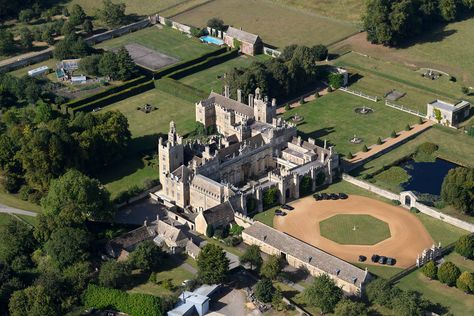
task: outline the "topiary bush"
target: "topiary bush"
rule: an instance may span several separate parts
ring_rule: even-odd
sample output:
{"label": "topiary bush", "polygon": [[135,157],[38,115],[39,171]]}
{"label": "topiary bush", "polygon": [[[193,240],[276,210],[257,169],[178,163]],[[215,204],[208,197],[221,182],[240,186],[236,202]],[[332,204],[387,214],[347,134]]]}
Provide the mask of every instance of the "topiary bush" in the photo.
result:
{"label": "topiary bush", "polygon": [[422,273],[427,277],[433,280],[437,278],[438,269],[434,261],[430,261],[424,265],[421,270]]}
{"label": "topiary bush", "polygon": [[365,144],[362,148],[363,153],[364,152],[368,152],[369,149],[368,148]]}
{"label": "topiary bush", "polygon": [[451,262],[445,262],[439,267],[438,271],[437,276],[440,282],[441,282],[449,286],[451,286],[455,285],[457,280],[461,273],[460,269],[453,263]]}
{"label": "topiary bush", "polygon": [[381,145],[383,143],[381,138],[379,136],[377,140],[377,145]]}
{"label": "topiary bush", "polygon": [[394,131],[392,131],[390,136],[392,137],[390,138],[396,138],[398,136],[396,132]]}

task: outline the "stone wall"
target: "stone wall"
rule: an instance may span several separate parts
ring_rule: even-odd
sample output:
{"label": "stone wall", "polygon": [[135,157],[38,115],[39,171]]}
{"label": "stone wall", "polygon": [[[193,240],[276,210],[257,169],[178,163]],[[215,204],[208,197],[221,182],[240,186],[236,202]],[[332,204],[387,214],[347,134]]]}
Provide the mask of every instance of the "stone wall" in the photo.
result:
{"label": "stone wall", "polygon": [[255,223],[255,221],[251,218],[241,213],[237,212],[235,212],[234,215],[234,219],[237,224],[237,225],[241,226],[245,228],[249,227]]}
{"label": "stone wall", "polygon": [[160,24],[165,25],[166,25],[166,22],[169,21],[171,22],[171,27],[187,34],[191,34],[191,27],[187,25],[177,22],[162,16],[157,15],[156,18],[156,19]]}
{"label": "stone wall", "polygon": [[378,187],[365,181],[359,180],[346,174],[342,175],[343,180],[344,180],[357,186],[369,191],[386,198],[390,200],[399,200],[399,195],[396,194]]}
{"label": "stone wall", "polygon": [[92,45],[117,37],[142,29],[151,25],[151,18],[147,18],[140,21],[111,30],[106,32],[91,36],[85,40],[88,44]]}
{"label": "stone wall", "polygon": [[54,47],[50,47],[38,52],[31,53],[21,56],[17,56],[18,58],[8,63],[6,62],[0,66],[0,72],[7,72],[11,71],[27,66],[31,64],[38,63],[42,61],[47,60],[53,56]]}

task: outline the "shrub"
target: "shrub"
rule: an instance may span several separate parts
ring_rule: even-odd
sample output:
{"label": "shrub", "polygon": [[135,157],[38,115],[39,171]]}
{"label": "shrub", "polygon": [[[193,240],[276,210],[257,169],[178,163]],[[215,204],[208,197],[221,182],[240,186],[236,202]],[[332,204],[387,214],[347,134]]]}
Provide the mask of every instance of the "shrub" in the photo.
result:
{"label": "shrub", "polygon": [[469,235],[464,235],[459,238],[455,245],[455,251],[462,256],[467,259],[470,259],[474,257],[474,237]]}
{"label": "shrub", "polygon": [[392,131],[390,136],[392,137],[390,138],[396,138],[398,136],[396,132],[394,131]]}
{"label": "shrub", "polygon": [[316,99],[320,97],[319,91],[318,93],[317,91],[314,95],[314,96]]}
{"label": "shrub", "polygon": [[208,238],[212,238],[214,235],[214,229],[213,225],[208,225],[206,229],[206,235]]}
{"label": "shrub", "polygon": [[418,118],[418,123],[421,124],[425,123],[424,122],[423,118],[421,117]]}
{"label": "shrub", "polygon": [[408,123],[405,127],[405,131],[410,131],[411,129],[410,125]]}
{"label": "shrub", "polygon": [[456,282],[456,287],[466,293],[473,293],[474,291],[474,275],[468,271],[464,271],[459,277]]}
{"label": "shrub", "polygon": [[468,95],[470,90],[469,89],[468,87],[464,86],[462,88],[461,86],[461,91],[463,94]]}
{"label": "shrub", "polygon": [[299,101],[299,104],[302,105],[306,103],[306,102],[304,98],[305,97],[301,97]]}
{"label": "shrub", "polygon": [[437,277],[438,269],[434,261],[431,260],[423,266],[421,270],[423,274],[427,277],[431,279],[436,279]]}
{"label": "shrub", "polygon": [[383,143],[381,138],[379,136],[377,140],[377,145],[381,145]]}
{"label": "shrub", "polygon": [[173,24],[171,20],[170,19],[166,19],[165,21],[165,25],[168,27],[172,27]]}
{"label": "shrub", "polygon": [[353,159],[354,157],[352,153],[350,151],[347,155],[347,159]]}
{"label": "shrub", "polygon": [[259,281],[258,281],[256,285],[255,292],[256,297],[259,301],[264,303],[268,303],[272,301],[273,294],[275,290],[275,288],[274,288],[271,280],[267,278],[264,278]]}
{"label": "shrub", "polygon": [[284,108],[285,108],[285,111],[287,111],[291,110],[291,106],[288,104],[286,104]]}
{"label": "shrub", "polygon": [[368,148],[365,144],[362,148],[363,153],[364,152],[368,152],[369,149]]}
{"label": "shrub", "polygon": [[415,207],[411,207],[410,210],[410,212],[415,213],[419,213],[420,211]]}
{"label": "shrub", "polygon": [[240,226],[236,224],[235,224],[233,225],[232,226],[230,230],[230,234],[233,235],[241,235],[242,231],[243,233],[244,227]]}
{"label": "shrub", "polygon": [[457,280],[461,273],[459,269],[456,265],[451,262],[446,262],[442,264],[438,270],[437,276],[440,281],[441,282],[448,285],[448,286],[452,286],[456,284],[456,280]]}
{"label": "shrub", "polygon": [[391,200],[391,204],[398,206],[402,204],[401,203],[399,200]]}

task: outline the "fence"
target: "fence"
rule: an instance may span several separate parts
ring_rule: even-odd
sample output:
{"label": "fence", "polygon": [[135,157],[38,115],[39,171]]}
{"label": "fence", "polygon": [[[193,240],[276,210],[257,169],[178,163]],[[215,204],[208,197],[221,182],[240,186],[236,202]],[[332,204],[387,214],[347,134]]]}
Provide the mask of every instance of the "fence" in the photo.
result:
{"label": "fence", "polygon": [[385,105],[402,111],[408,113],[424,118],[426,117],[426,114],[413,110],[402,105],[398,105],[394,103],[392,103],[387,100],[385,101]]}
{"label": "fence", "polygon": [[362,92],[349,89],[345,87],[340,87],[339,90],[364,98],[374,102],[378,102],[379,100],[380,99],[376,96],[372,96],[365,94]]}
{"label": "fence", "polygon": [[342,175],[343,180],[381,196],[391,200],[396,200],[401,202],[401,206],[408,208],[414,207],[424,214],[470,232],[474,232],[474,224],[469,223],[445,214],[433,208],[427,206],[415,200],[411,199],[409,205],[406,205],[406,201],[405,197],[409,195],[413,197],[413,193],[407,192],[403,192],[398,195],[389,191],[380,188],[374,185],[361,180],[357,179],[346,174]]}

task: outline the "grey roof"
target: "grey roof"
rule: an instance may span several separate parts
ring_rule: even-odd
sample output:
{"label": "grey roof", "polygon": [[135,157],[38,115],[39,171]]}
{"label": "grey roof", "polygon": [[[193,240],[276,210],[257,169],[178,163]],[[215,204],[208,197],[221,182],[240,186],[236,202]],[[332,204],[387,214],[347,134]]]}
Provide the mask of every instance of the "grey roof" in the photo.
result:
{"label": "grey roof", "polygon": [[257,43],[260,39],[258,35],[253,34],[230,26],[227,30],[226,32],[228,36],[238,39],[240,41],[248,43],[253,44]]}
{"label": "grey roof", "polygon": [[231,110],[244,115],[250,118],[254,118],[254,110],[253,108],[242,103],[214,92],[211,92],[209,98],[206,100],[204,100],[203,104],[207,104],[210,102],[212,102],[221,106],[229,110]]}
{"label": "grey roof", "polygon": [[469,102],[465,101],[461,101],[455,104],[451,104],[447,102],[440,100],[435,100],[429,103],[429,104],[434,106],[434,107],[448,111],[456,111],[465,107],[470,105]]}
{"label": "grey roof", "polygon": [[259,222],[257,222],[244,230],[244,233],[265,243],[314,267],[347,282],[354,284],[360,288],[366,277],[366,272],[363,270],[343,260],[327,253],[302,241]]}
{"label": "grey roof", "polygon": [[167,223],[161,220],[158,220],[156,226],[156,232],[161,236],[167,239],[176,243],[188,239],[185,233],[180,228],[173,225]]}
{"label": "grey roof", "polygon": [[203,215],[208,225],[221,222],[223,221],[227,223],[231,223],[234,219],[234,210],[230,202],[226,201],[227,202],[222,203],[203,212]]}
{"label": "grey roof", "polygon": [[256,135],[246,139],[241,142],[230,144],[230,145],[219,150],[218,155],[218,156],[220,160],[224,160],[228,158],[234,154],[237,156],[239,154],[241,145],[245,144],[251,148],[256,148],[265,145],[265,142],[261,134]]}
{"label": "grey roof", "polygon": [[134,246],[141,242],[145,240],[152,239],[155,235],[154,226],[142,226],[137,228],[111,240],[108,242],[106,247],[112,252],[114,256],[118,256],[123,248],[128,251],[133,250]]}

